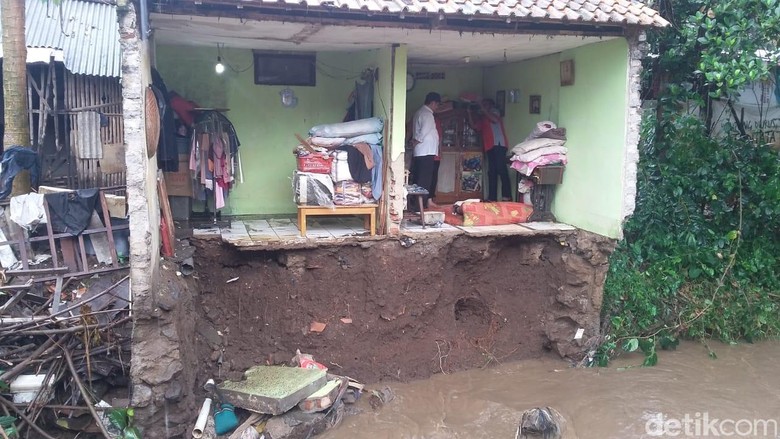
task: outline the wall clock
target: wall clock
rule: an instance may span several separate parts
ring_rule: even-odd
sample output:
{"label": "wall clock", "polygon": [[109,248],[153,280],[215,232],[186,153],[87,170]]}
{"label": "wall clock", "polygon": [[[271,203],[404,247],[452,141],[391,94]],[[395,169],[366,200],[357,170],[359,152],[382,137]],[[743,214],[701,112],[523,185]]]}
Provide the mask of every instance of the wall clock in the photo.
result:
{"label": "wall clock", "polygon": [[406,88],[407,92],[412,90],[414,88],[415,84],[415,79],[414,75],[410,72],[408,72],[406,76]]}

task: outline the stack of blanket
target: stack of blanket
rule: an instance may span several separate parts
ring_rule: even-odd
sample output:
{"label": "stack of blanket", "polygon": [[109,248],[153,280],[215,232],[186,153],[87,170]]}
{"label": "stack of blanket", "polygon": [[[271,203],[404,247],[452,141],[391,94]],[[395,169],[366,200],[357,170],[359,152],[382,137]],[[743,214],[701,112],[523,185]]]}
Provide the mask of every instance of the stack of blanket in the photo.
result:
{"label": "stack of blanket", "polygon": [[369,118],[347,122],[314,126],[309,132],[308,143],[316,148],[323,148],[329,151],[333,160],[330,171],[330,175],[335,186],[335,195],[333,201],[335,205],[352,205],[376,202],[382,195],[382,139],[383,121],[378,118]]}
{"label": "stack of blanket", "polygon": [[562,128],[557,128],[553,122],[547,121],[538,123],[531,134],[521,143],[512,148],[511,167],[524,175],[529,176],[539,166],[558,164],[567,165],[567,148],[564,146],[566,141],[566,131]]}

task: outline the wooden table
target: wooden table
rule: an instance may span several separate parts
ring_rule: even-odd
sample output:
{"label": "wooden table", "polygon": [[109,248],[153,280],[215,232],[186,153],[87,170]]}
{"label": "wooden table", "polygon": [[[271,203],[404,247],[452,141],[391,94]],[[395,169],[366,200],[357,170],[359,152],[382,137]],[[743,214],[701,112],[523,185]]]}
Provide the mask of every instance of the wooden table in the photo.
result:
{"label": "wooden table", "polygon": [[298,225],[300,230],[301,236],[306,236],[306,221],[308,216],[354,215],[364,215],[364,227],[370,231],[370,235],[374,236],[376,233],[375,219],[376,215],[377,204],[363,204],[352,206],[335,206],[331,207],[323,206],[298,206]]}

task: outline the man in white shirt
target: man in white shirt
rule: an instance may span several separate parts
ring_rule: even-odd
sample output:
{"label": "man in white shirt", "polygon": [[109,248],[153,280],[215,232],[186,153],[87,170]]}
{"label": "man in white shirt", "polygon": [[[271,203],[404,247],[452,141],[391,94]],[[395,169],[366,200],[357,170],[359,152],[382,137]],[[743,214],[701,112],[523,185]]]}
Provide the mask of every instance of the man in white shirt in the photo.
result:
{"label": "man in white shirt", "polygon": [[[439,134],[434,117],[434,113],[441,101],[441,97],[438,93],[432,92],[426,95],[424,105],[418,109],[413,118],[413,131],[412,140],[414,148],[411,170],[413,183],[426,189],[431,192],[433,187],[435,158],[438,154],[439,146]],[[431,193],[424,197],[424,204],[426,208],[430,205],[436,207],[433,202],[428,200],[436,194]],[[414,203],[409,206],[416,207]]]}

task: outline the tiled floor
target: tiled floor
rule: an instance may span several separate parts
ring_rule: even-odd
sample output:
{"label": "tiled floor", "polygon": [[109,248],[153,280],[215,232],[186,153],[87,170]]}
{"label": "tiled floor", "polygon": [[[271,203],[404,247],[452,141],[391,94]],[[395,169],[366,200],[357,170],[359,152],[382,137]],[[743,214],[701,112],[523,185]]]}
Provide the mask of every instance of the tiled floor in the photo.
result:
{"label": "tiled floor", "polygon": [[307,231],[307,237],[302,237],[295,217],[285,217],[262,219],[231,219],[228,227],[219,227],[213,226],[193,229],[193,236],[207,236],[220,235],[223,241],[229,242],[244,241],[256,241],[263,242],[283,240],[297,240],[339,238],[368,235],[369,231],[363,227],[363,219],[356,217],[316,217],[308,220]]}
{"label": "tiled floor", "polygon": [[[317,242],[341,242],[344,238],[355,237],[369,239],[369,231],[364,228],[363,219],[355,216],[326,216],[309,218],[306,237],[301,237],[296,217],[252,218],[233,218],[218,225],[207,225],[193,229],[193,235],[202,237],[219,236],[222,241],[239,247],[294,248],[316,245]],[[463,234],[476,237],[485,236],[534,235],[571,231],[576,229],[568,224],[544,222],[476,227],[454,226],[445,223],[433,226],[427,226],[424,230],[418,222],[408,218],[402,222],[402,233],[411,236],[445,234],[459,235]]]}

